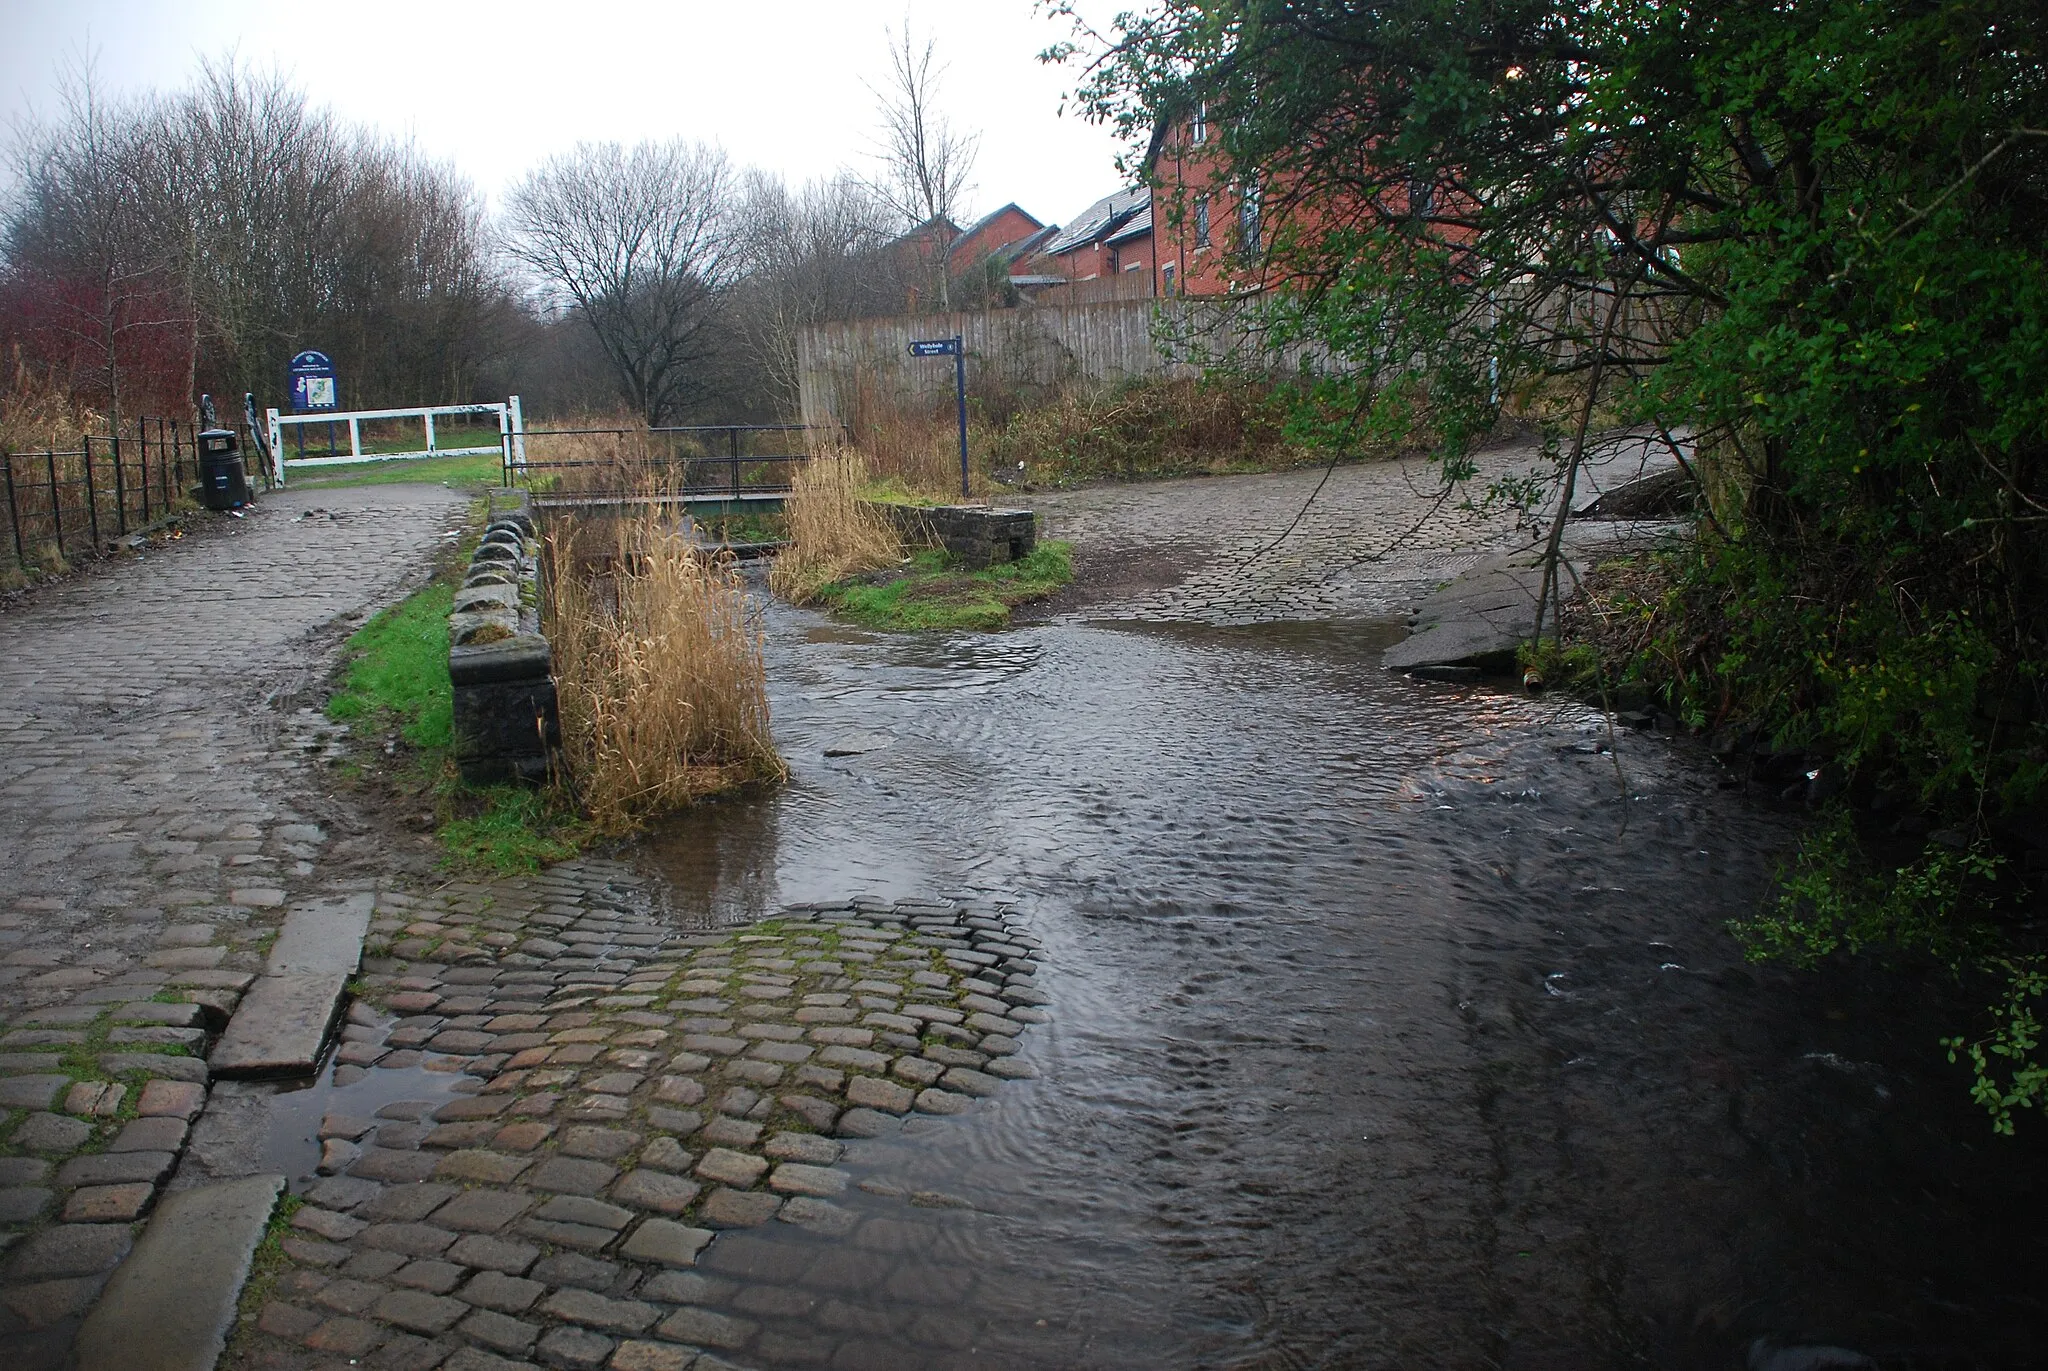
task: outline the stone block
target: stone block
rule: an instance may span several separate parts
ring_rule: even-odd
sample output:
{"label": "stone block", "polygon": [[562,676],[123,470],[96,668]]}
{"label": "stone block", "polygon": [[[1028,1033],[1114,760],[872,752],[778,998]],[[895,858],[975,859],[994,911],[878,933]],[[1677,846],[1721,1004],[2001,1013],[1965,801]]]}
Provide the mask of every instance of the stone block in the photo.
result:
{"label": "stone block", "polygon": [[540,1249],[530,1244],[505,1238],[471,1234],[461,1238],[445,1253],[450,1259],[468,1266],[514,1275],[527,1271],[540,1258]]}
{"label": "stone block", "polygon": [[51,1205],[55,1193],[46,1188],[35,1186],[10,1186],[0,1189],[0,1224],[28,1225],[41,1218]]}
{"label": "stone block", "polygon": [[751,1227],[769,1222],[781,1207],[782,1197],[768,1192],[749,1192],[720,1187],[714,1189],[699,1208],[699,1217],[705,1223],[715,1228]]}
{"label": "stone block", "polygon": [[182,1119],[160,1116],[133,1119],[109,1145],[109,1152],[158,1151],[175,1153],[183,1146],[189,1127]]}
{"label": "stone block", "polygon": [[695,1265],[698,1255],[715,1235],[712,1231],[662,1219],[648,1219],[637,1227],[620,1249],[621,1255],[634,1260],[655,1263],[671,1267],[690,1267]]}
{"label": "stone block", "polygon": [[743,1347],[755,1334],[758,1327],[751,1322],[703,1309],[685,1308],[677,1311],[664,1320],[657,1331],[664,1338],[693,1345],[732,1349]]}
{"label": "stone block", "polygon": [[48,1110],[52,1107],[60,1091],[71,1085],[70,1077],[60,1074],[39,1074],[0,1078],[0,1110],[26,1109],[33,1110]]}
{"label": "stone block", "polygon": [[471,1340],[498,1351],[517,1356],[523,1355],[541,1331],[537,1326],[488,1309],[477,1309],[460,1322],[457,1331]]}
{"label": "stone block", "polygon": [[659,1307],[642,1301],[613,1299],[590,1291],[572,1288],[559,1290],[541,1305],[541,1312],[551,1317],[611,1332],[638,1332],[650,1326],[661,1313]]}
{"label": "stone block", "polygon": [[66,1223],[128,1223],[136,1220],[148,1206],[155,1193],[155,1187],[149,1183],[136,1182],[123,1184],[83,1187],[73,1192],[67,1201],[62,1217]]}
{"label": "stone block", "polygon": [[543,1284],[495,1270],[483,1270],[476,1275],[456,1293],[456,1298],[478,1307],[516,1314],[528,1309],[548,1288]]}
{"label": "stone block", "polygon": [[99,1154],[73,1157],[59,1168],[57,1182],[63,1186],[111,1185],[138,1182],[156,1184],[167,1175],[175,1160],[173,1153],[159,1151],[140,1151]]}
{"label": "stone block", "polygon": [[205,1102],[205,1087],[201,1084],[184,1081],[153,1079],[144,1084],[137,1106],[138,1115],[144,1117],[167,1117],[190,1121],[197,1116]]}
{"label": "stone block", "polygon": [[630,1173],[613,1188],[612,1195],[618,1202],[639,1209],[674,1215],[684,1212],[702,1189],[697,1183],[681,1177],[647,1169],[639,1169]]}
{"label": "stone block", "polygon": [[432,1295],[420,1290],[393,1290],[383,1295],[372,1308],[373,1315],[386,1322],[413,1332],[429,1335],[441,1333],[471,1312],[468,1305],[448,1297]]}
{"label": "stone block", "polygon": [[134,1238],[127,1226],[115,1224],[59,1224],[45,1228],[25,1239],[7,1253],[5,1264],[0,1269],[9,1284],[93,1275],[113,1268],[130,1251]]}

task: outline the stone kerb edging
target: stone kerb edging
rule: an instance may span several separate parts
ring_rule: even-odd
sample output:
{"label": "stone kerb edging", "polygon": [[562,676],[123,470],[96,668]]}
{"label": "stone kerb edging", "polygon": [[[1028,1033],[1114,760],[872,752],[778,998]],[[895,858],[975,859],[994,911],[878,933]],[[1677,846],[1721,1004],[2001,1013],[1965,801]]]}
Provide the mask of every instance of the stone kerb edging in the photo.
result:
{"label": "stone kerb edging", "polygon": [[903,536],[910,540],[940,546],[966,566],[976,569],[1023,559],[1036,549],[1036,514],[1031,510],[960,506],[914,506],[875,501],[874,507],[880,509]]}
{"label": "stone kerb edging", "polygon": [[[516,782],[537,783],[547,778],[552,753],[559,745],[559,725],[550,647],[539,625],[538,549],[529,498],[524,490],[493,497],[492,515],[450,613],[449,673],[452,686],[456,759],[464,782],[476,785]],[[497,505],[501,497],[512,501],[505,509]]]}

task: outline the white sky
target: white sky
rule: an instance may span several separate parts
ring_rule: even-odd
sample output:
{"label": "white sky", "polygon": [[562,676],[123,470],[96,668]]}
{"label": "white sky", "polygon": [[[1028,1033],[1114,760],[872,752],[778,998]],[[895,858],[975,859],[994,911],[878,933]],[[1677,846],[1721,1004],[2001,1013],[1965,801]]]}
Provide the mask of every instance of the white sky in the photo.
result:
{"label": "white sky", "polygon": [[112,93],[180,87],[200,54],[238,54],[258,67],[280,66],[305,86],[314,102],[412,139],[425,153],[451,161],[493,199],[539,159],[584,140],[684,137],[721,143],[734,160],[780,172],[793,183],[845,166],[871,171],[875,104],[862,79],[881,84],[889,30],[905,23],[936,39],[945,70],[940,105],[957,127],[982,134],[969,208],[976,215],[1014,200],[1043,222],[1064,224],[1119,185],[1112,134],[1058,110],[1079,73],[1038,63],[1036,53],[1068,32],[1025,0],[587,0],[549,4],[520,0],[297,0],[0,0],[0,112],[10,121],[31,109],[53,109],[58,72],[68,57],[96,50],[100,81]]}

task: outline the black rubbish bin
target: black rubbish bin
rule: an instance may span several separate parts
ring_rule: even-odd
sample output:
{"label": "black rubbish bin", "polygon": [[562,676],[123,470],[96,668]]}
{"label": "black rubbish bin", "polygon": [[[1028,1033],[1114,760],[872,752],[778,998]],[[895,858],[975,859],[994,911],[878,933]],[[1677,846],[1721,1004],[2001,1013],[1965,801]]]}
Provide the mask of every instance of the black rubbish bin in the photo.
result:
{"label": "black rubbish bin", "polygon": [[228,429],[207,429],[198,434],[200,473],[203,503],[211,510],[226,511],[242,507],[250,502],[250,489],[236,434]]}

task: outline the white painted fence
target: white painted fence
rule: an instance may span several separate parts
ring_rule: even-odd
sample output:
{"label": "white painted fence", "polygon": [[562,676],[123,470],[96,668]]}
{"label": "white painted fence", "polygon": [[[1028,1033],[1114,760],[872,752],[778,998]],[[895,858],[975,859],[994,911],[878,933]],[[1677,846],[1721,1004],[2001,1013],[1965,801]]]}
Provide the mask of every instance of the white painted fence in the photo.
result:
{"label": "white painted fence", "polygon": [[[286,414],[274,408],[267,410],[267,424],[275,481],[282,487],[287,468],[310,468],[354,463],[493,453],[501,453],[510,466],[525,464],[523,417],[520,398],[514,394],[507,401],[360,411],[335,411]],[[348,456],[286,459],[283,439],[285,427],[346,422],[350,434]],[[425,446],[419,450],[390,453],[363,453],[360,426],[363,421],[418,417],[422,421]],[[439,416],[487,414],[497,415],[500,441],[492,446],[437,447],[435,417]]]}

